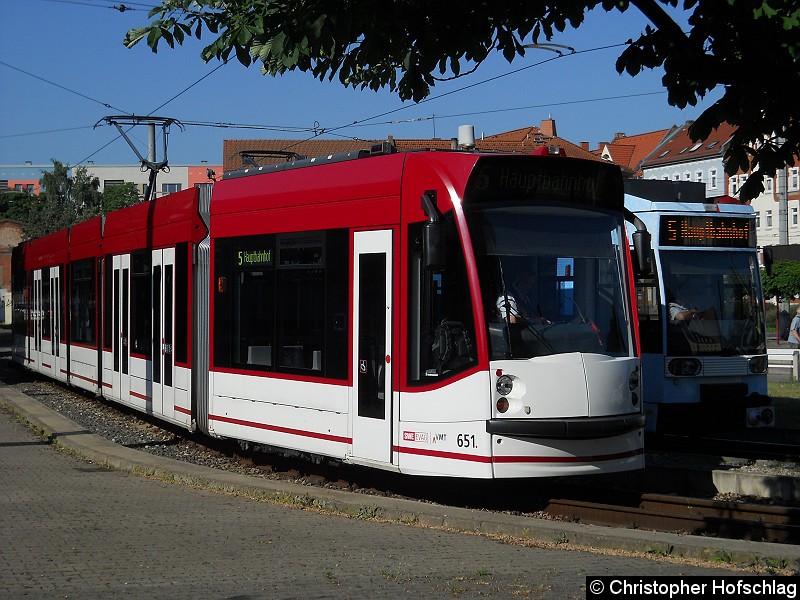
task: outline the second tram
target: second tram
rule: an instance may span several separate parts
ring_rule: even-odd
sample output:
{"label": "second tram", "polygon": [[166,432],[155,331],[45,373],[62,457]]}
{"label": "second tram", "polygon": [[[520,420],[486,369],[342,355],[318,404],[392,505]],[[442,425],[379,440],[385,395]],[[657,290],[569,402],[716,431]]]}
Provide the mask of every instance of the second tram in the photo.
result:
{"label": "second tram", "polygon": [[639,324],[641,336],[643,392],[648,431],[673,432],[720,430],[772,424],[773,415],[767,394],[768,357],[766,348],[765,313],[755,235],[755,216],[752,208],[733,200],[720,202],[705,198],[705,186],[700,183],[648,180],[627,180],[625,204],[646,226],[652,237],[653,266],[649,275],[638,278],[637,289]]}

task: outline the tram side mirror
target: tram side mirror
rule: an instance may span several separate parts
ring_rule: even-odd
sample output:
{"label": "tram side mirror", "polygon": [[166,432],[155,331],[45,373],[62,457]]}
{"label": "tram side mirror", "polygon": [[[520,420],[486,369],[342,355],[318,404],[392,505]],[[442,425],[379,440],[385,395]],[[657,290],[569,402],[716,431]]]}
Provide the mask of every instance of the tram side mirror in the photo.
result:
{"label": "tram side mirror", "polygon": [[441,214],[436,204],[436,190],[428,190],[421,197],[422,209],[428,217],[428,221],[423,228],[423,263],[426,270],[438,272],[444,270],[445,262],[445,257],[444,236],[442,227]]}
{"label": "tram side mirror", "polygon": [[632,235],[634,250],[636,257],[636,264],[639,275],[648,275],[652,272],[651,243],[651,236],[649,232],[645,230],[637,230]]}
{"label": "tram side mirror", "polygon": [[764,268],[767,274],[771,276],[774,260],[772,249],[765,247],[763,250],[763,254],[762,259]]}

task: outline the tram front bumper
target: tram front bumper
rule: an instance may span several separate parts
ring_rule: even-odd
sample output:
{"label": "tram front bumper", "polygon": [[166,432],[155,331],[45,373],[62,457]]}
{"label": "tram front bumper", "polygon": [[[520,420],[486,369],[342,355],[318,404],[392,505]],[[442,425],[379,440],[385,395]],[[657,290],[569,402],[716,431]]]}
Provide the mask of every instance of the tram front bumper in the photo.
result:
{"label": "tram front bumper", "polygon": [[612,437],[643,429],[646,421],[645,414],[629,414],[601,417],[558,418],[546,419],[490,419],[486,421],[486,431],[491,434],[512,437],[557,439],[583,439]]}

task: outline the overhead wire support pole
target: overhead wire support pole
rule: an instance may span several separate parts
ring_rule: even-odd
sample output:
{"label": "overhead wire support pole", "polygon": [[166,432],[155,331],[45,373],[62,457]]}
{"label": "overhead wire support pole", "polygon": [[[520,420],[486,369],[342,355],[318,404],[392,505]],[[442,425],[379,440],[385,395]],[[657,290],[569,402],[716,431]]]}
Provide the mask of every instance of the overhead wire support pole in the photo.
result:
{"label": "overhead wire support pole", "polygon": [[[139,159],[142,169],[150,171],[148,187],[143,200],[148,201],[155,197],[155,185],[158,171],[169,172],[169,166],[167,152],[167,140],[168,130],[171,125],[175,124],[183,130],[184,126],[177,119],[151,116],[121,115],[123,116],[107,116],[100,120],[108,124],[114,125]],[[143,124],[148,125],[148,153],[146,159],[128,136],[127,133],[132,127]],[[156,143],[156,126],[161,126],[162,150],[162,160],[157,160]],[[123,129],[123,125],[129,129]],[[96,128],[100,121],[95,124]]]}

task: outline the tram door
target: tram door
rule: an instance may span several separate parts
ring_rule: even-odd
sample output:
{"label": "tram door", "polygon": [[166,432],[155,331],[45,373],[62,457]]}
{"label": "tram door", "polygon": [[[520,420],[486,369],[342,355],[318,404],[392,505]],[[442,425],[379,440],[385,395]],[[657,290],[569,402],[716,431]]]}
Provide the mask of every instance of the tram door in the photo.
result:
{"label": "tram door", "polygon": [[129,366],[130,358],[129,335],[130,279],[130,255],[119,255],[113,257],[113,280],[112,284],[113,302],[112,328],[113,334],[113,389],[116,396],[122,400],[129,401],[130,391],[130,381]]}
{"label": "tram door", "polygon": [[174,291],[175,248],[169,248],[161,250],[154,250],[152,254],[153,331],[152,368],[152,379],[153,383],[152,398],[154,411],[173,418],[174,406],[174,355],[173,351],[175,314]]}
{"label": "tram door", "polygon": [[66,355],[62,355],[61,349],[62,333],[62,311],[66,309],[64,302],[62,291],[63,279],[62,275],[64,266],[50,267],[50,301],[51,315],[50,320],[52,361],[53,367],[53,377],[67,381],[68,367]]}
{"label": "tram door", "polygon": [[34,317],[33,321],[34,329],[34,336],[32,357],[37,370],[52,377],[57,377],[59,373],[59,366],[57,360],[60,349],[60,286],[59,267],[47,267],[33,272]]}
{"label": "tram door", "polygon": [[31,313],[33,326],[33,335],[31,351],[29,355],[32,364],[38,372],[42,370],[42,350],[44,321],[43,316],[45,308],[44,309],[42,294],[43,273],[42,269],[33,271],[32,302],[32,309]]}
{"label": "tram door", "polygon": [[392,333],[391,328],[392,288],[392,230],[354,232],[353,330],[354,350],[353,377],[352,446],[353,457],[387,463],[391,462],[392,382]]}

